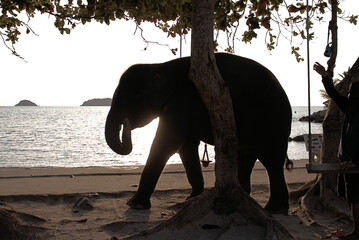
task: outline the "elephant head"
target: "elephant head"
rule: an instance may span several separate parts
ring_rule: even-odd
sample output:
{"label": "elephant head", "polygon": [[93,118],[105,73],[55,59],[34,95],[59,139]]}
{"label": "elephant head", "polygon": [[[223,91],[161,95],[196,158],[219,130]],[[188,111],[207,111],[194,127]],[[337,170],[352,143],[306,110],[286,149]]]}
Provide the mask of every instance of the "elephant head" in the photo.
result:
{"label": "elephant head", "polygon": [[[158,116],[160,111],[160,108],[164,106],[164,100],[163,96],[169,92],[167,91],[162,91],[161,87],[159,87],[159,82],[162,78],[158,74],[154,73],[153,68],[155,68],[145,64],[131,66],[122,76],[113,96],[112,101],[111,108],[107,117],[105,128],[105,136],[108,146],[115,152],[122,155],[127,155],[132,151],[131,130],[145,126]],[[122,137],[120,137],[120,132],[122,128]]]}

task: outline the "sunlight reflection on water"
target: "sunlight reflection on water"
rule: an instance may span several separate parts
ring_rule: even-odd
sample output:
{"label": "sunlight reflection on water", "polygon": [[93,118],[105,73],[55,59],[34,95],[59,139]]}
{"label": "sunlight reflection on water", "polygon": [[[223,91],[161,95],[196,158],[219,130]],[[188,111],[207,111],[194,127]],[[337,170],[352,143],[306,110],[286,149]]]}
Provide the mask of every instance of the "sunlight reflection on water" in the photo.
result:
{"label": "sunlight reflection on water", "polygon": [[[107,145],[104,138],[104,126],[109,107],[0,107],[0,167],[72,167],[105,166],[143,165],[146,161],[158,124],[157,118],[148,125],[132,132],[133,142],[133,151],[127,156],[116,155]],[[291,136],[293,137],[307,132],[308,124],[299,122],[298,118],[306,114],[306,107],[294,107],[292,132]],[[289,142],[288,156],[292,159],[301,159],[308,157],[303,143]],[[312,124],[312,133],[321,133],[321,124]],[[168,163],[181,163],[179,156],[175,154],[170,159]],[[208,146],[210,160],[214,161],[214,146]],[[200,158],[203,154],[204,144],[202,142],[199,149]],[[316,107],[313,111],[323,109]]]}

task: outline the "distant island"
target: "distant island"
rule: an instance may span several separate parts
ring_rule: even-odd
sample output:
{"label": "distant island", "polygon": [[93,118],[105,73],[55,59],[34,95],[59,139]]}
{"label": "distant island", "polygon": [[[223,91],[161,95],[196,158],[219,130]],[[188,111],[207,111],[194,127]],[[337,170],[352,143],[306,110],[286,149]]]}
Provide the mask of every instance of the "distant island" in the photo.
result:
{"label": "distant island", "polygon": [[97,99],[91,99],[84,102],[81,106],[111,106],[112,99],[110,98],[100,98],[102,99],[95,98]]}
{"label": "distant island", "polygon": [[38,106],[38,105],[28,100],[22,100],[17,104],[14,106]]}

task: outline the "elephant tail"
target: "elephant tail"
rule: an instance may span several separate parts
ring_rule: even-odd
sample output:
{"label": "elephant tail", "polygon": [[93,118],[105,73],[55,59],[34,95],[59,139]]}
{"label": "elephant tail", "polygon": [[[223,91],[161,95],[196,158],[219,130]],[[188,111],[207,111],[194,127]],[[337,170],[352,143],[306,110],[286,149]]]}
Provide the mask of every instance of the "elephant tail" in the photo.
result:
{"label": "elephant tail", "polygon": [[290,173],[293,169],[294,165],[293,161],[289,159],[289,158],[287,153],[285,160],[285,166],[286,168]]}

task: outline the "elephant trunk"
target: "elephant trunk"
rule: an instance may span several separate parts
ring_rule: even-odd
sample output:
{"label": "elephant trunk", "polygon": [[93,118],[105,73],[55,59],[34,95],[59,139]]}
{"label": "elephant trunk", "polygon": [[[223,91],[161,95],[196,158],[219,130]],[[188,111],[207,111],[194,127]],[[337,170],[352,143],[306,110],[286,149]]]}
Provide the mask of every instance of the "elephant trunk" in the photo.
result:
{"label": "elephant trunk", "polygon": [[[128,155],[132,150],[131,130],[131,126],[130,122],[128,118],[123,119],[122,122],[119,121],[109,115],[107,118],[106,122],[105,131],[105,135],[106,141],[109,147],[115,152],[122,155]],[[122,138],[122,142],[120,138],[120,133],[122,126],[123,124]]]}

